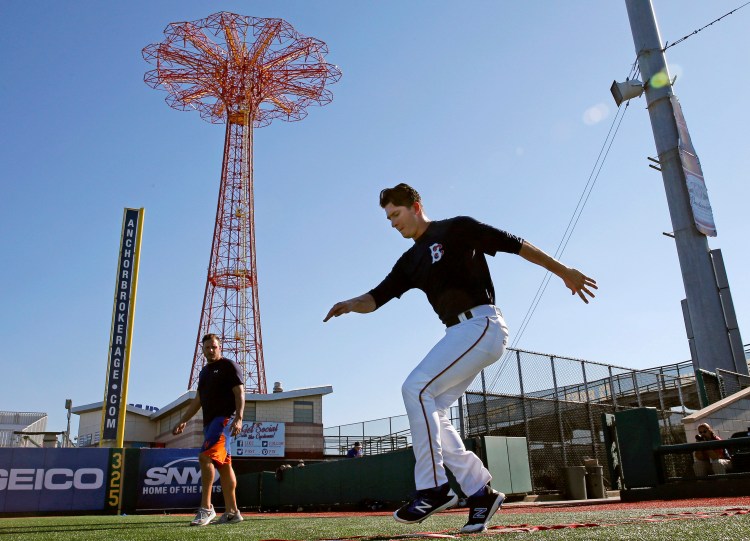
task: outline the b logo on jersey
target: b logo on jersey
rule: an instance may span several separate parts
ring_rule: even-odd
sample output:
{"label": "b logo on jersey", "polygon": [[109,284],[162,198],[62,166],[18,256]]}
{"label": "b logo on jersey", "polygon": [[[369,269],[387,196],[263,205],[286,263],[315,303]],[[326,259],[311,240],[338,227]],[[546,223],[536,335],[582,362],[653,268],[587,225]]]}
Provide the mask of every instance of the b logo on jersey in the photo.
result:
{"label": "b logo on jersey", "polygon": [[441,259],[444,254],[444,251],[442,245],[438,243],[434,243],[434,244],[430,246],[430,250],[433,264],[437,262]]}

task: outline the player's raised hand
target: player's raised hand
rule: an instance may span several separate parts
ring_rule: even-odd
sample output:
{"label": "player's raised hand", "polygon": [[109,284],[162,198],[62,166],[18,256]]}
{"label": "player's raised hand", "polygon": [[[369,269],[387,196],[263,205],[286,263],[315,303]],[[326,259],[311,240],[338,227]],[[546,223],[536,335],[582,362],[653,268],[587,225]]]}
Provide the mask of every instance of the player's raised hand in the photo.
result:
{"label": "player's raised hand", "polygon": [[186,426],[187,423],[182,422],[174,426],[173,431],[172,430],[173,435],[177,435],[181,434]]}
{"label": "player's raised hand", "polygon": [[591,291],[598,288],[595,280],[585,275],[576,269],[570,268],[560,277],[564,280],[566,286],[571,290],[571,294],[575,295],[576,293],[587,305],[589,302],[587,295],[592,298],[595,298],[595,294]]}

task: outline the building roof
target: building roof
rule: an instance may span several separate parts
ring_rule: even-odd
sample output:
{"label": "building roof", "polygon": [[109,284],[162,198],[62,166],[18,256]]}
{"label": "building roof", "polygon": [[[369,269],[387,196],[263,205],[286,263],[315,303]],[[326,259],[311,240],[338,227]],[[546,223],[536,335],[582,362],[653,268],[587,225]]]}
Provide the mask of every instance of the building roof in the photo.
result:
{"label": "building roof", "polygon": [[[268,401],[285,400],[310,396],[318,396],[330,394],[334,391],[331,385],[297,389],[267,394],[245,393],[245,401]],[[148,417],[152,420],[156,420],[179,408],[194,398],[196,393],[196,390],[189,390],[165,406],[156,411],[148,410],[129,404],[127,407],[127,412],[142,415]],[[71,409],[71,412],[78,415],[103,409],[103,400],[99,402],[78,406]]]}

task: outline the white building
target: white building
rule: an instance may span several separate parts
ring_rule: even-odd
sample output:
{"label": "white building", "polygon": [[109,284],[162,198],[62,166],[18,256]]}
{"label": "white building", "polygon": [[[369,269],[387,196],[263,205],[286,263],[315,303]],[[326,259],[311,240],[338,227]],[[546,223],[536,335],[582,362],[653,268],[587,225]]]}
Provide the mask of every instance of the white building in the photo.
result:
{"label": "white building", "polygon": [[[285,430],[285,458],[323,458],[324,448],[322,413],[322,397],[333,392],[331,385],[285,391],[276,390],[270,394],[246,393],[243,422],[283,423]],[[202,421],[202,410],[198,412],[188,423],[182,434],[174,436],[171,431],[180,419],[195,395],[195,391],[188,391],[161,409],[131,403],[127,408],[124,436],[124,447],[147,447],[198,448],[203,444]],[[100,439],[103,401],[75,407],[70,411],[80,416],[78,428],[78,447],[98,446]]]}
{"label": "white building", "polygon": [[[0,447],[42,447],[44,443],[42,433],[46,431],[47,421],[48,417],[46,413],[34,412],[16,412],[0,411]],[[23,432],[34,433],[29,435],[17,434],[17,432]]]}

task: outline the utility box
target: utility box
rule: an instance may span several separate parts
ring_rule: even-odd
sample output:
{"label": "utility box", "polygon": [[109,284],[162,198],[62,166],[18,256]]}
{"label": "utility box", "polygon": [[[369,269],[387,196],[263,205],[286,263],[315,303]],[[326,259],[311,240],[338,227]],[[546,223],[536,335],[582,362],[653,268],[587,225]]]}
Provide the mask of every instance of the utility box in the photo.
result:
{"label": "utility box", "polygon": [[508,494],[520,494],[532,492],[532,486],[526,437],[484,436],[482,440],[485,457],[485,463],[493,478],[492,483],[493,488]]}
{"label": "utility box", "polygon": [[615,413],[616,432],[619,445],[620,462],[624,488],[629,489],[655,487],[661,482],[655,452],[661,445],[661,434],[656,410],[652,408],[637,408],[630,410],[619,411]]}

